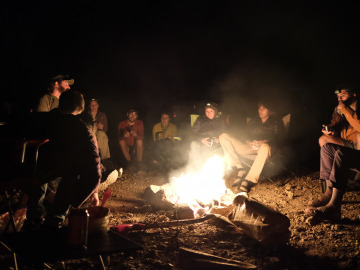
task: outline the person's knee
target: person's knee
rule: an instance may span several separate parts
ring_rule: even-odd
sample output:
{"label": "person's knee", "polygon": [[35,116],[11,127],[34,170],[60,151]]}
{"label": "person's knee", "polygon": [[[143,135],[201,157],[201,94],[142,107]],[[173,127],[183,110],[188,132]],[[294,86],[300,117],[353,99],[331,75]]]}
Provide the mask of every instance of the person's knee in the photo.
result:
{"label": "person's knee", "polygon": [[138,147],[142,147],[143,145],[143,140],[136,140],[136,144]]}
{"label": "person's knee", "polygon": [[229,139],[229,135],[226,133],[222,133],[221,135],[220,133],[219,139],[220,143],[224,141]]}
{"label": "person's knee", "polygon": [[319,146],[321,147],[326,144],[327,141],[325,136],[323,135],[319,138],[318,143],[319,141]]}
{"label": "person's knee", "polygon": [[263,152],[261,153],[268,155],[266,156],[270,156],[271,150],[271,146],[269,144],[265,143],[263,143],[260,147],[258,152]]}
{"label": "person's knee", "polygon": [[97,141],[100,142],[108,142],[108,137],[104,131],[100,130],[98,130],[96,134]]}

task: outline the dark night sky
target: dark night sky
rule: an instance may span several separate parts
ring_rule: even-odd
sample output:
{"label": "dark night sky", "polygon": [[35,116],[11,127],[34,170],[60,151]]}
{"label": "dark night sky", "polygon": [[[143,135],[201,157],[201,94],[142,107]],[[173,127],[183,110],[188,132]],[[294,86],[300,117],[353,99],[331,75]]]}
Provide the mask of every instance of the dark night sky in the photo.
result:
{"label": "dark night sky", "polygon": [[4,71],[1,77],[1,99],[19,103],[24,107],[31,107],[46,88],[49,78],[59,73],[66,73],[75,79],[74,89],[82,91],[87,99],[94,97],[99,98],[114,124],[124,117],[126,109],[133,106],[138,107],[144,119],[164,106],[175,104],[192,104],[209,99],[220,103],[225,111],[232,113],[245,110],[247,104],[252,104],[259,96],[273,98],[283,113],[306,106],[308,113],[316,113],[320,123],[329,117],[336,100],[332,92],[339,82],[349,82],[358,87],[359,62],[358,7],[343,1],[332,4],[328,1],[121,1],[114,2],[78,0],[80,1],[44,1],[10,2],[2,6],[1,22],[2,28],[1,57]]}

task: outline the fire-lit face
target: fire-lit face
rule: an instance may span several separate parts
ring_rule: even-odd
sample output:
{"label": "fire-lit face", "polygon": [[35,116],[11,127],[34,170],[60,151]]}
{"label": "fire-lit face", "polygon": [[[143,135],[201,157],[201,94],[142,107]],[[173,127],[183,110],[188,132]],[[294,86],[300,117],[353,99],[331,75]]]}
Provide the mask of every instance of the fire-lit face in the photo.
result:
{"label": "fire-lit face", "polygon": [[128,114],[128,120],[131,122],[135,122],[138,117],[137,113],[136,112],[132,112]]}
{"label": "fire-lit face", "polygon": [[161,126],[164,127],[168,127],[170,120],[170,118],[168,114],[162,114],[161,119]]}
{"label": "fire-lit face", "polygon": [[258,113],[260,118],[262,119],[266,118],[265,119],[269,117],[269,110],[265,107],[262,105],[258,108]]}
{"label": "fire-lit face", "polygon": [[205,112],[206,117],[210,119],[211,120],[213,120],[215,116],[215,110],[214,110],[211,108],[207,108],[206,107]]}
{"label": "fire-lit face", "polygon": [[342,89],[340,92],[340,93],[337,94],[338,101],[340,101],[344,102],[350,98],[351,96],[351,95],[346,89]]}
{"label": "fire-lit face", "polygon": [[99,105],[97,101],[91,101],[90,104],[90,110],[96,112],[98,110],[99,106]]}
{"label": "fire-lit face", "polygon": [[60,82],[60,83],[61,84],[57,83],[58,84],[58,88],[61,93],[62,93],[70,89],[70,86],[68,81],[66,80],[64,80]]}

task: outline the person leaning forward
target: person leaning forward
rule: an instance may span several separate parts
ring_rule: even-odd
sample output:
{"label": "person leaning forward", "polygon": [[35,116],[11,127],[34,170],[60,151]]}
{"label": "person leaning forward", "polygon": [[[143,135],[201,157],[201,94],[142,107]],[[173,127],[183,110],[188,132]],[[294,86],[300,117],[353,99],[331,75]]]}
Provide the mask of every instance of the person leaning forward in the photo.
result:
{"label": "person leaning forward", "polygon": [[[28,138],[46,138],[50,140],[40,148],[38,161],[37,174],[38,184],[26,191],[29,196],[27,214],[27,219],[23,226],[23,230],[32,230],[37,229],[41,226],[47,228],[58,228],[62,226],[66,215],[70,207],[78,208],[93,194],[94,204],[98,204],[98,197],[96,192],[101,178],[100,160],[99,153],[92,135],[82,121],[76,116],[84,110],[84,99],[82,94],[76,91],[67,91],[62,94],[59,101],[59,108],[46,112],[33,113],[22,124],[18,131]],[[47,189],[47,183],[58,177],[61,177],[52,207],[46,212],[43,204],[43,200]]]}

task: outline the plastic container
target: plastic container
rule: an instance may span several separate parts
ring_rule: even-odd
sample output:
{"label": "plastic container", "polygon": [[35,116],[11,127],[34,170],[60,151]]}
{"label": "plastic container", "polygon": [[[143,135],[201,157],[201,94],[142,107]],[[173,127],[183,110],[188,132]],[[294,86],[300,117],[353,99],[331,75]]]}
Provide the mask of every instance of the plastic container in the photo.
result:
{"label": "plastic container", "polygon": [[110,230],[109,229],[109,217],[110,209],[106,207],[98,206],[94,206],[92,207],[88,207],[87,210],[89,214],[89,221],[88,232],[89,234],[100,233],[105,233]]}

